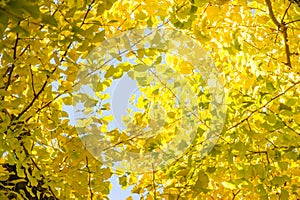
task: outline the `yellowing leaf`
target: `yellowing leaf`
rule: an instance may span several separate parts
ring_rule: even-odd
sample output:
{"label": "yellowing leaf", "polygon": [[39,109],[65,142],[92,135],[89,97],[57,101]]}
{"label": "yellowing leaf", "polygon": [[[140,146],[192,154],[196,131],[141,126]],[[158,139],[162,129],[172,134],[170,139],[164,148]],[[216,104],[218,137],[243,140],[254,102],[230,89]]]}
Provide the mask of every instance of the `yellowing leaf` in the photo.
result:
{"label": "yellowing leaf", "polygon": [[299,124],[300,124],[300,113],[296,114],[294,114],[293,118],[296,123]]}
{"label": "yellowing leaf", "polygon": [[112,174],[109,168],[105,168],[103,172],[103,177],[105,180],[111,177]]}
{"label": "yellowing leaf", "polygon": [[95,34],[95,35],[93,39],[94,42],[101,42],[105,40],[104,35],[105,37],[105,31],[104,30],[100,32]]}
{"label": "yellowing leaf", "polygon": [[72,97],[69,96],[67,97],[62,98],[64,104],[67,105],[72,105],[73,104],[73,100]]}
{"label": "yellowing leaf", "polygon": [[195,185],[194,186],[195,190],[198,191],[203,188],[207,188],[208,186],[209,181],[209,177],[203,172],[199,172],[198,174],[198,178]]}
{"label": "yellowing leaf", "polygon": [[225,181],[221,183],[223,184],[222,185],[226,188],[231,189],[229,190],[233,190],[237,189],[237,187],[234,183]]}

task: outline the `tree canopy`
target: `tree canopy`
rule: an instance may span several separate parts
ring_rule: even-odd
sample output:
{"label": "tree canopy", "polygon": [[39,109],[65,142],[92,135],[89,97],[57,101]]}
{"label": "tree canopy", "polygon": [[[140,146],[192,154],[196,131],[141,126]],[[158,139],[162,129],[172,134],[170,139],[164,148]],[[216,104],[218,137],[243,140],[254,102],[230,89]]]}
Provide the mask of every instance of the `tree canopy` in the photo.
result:
{"label": "tree canopy", "polygon": [[[300,1],[276,0],[113,0],[0,0],[0,32],[2,36],[0,43],[0,133],[0,199],[107,199],[112,187],[110,179],[113,174],[117,175],[122,188],[133,186],[132,192],[147,200],[201,199],[297,199],[300,195],[300,45]],[[139,93],[130,97],[135,108],[128,109],[128,114],[122,119],[127,129],[113,128],[109,124],[114,121],[110,100],[113,94],[106,89],[126,75],[137,82]],[[78,119],[73,125],[67,106],[82,108],[80,112],[73,111]],[[130,155],[147,155],[151,152],[151,158],[136,162]],[[212,85],[220,89],[214,92]],[[148,34],[150,39],[143,40]],[[87,87],[88,92],[82,92]],[[201,62],[195,63],[200,58]]]}

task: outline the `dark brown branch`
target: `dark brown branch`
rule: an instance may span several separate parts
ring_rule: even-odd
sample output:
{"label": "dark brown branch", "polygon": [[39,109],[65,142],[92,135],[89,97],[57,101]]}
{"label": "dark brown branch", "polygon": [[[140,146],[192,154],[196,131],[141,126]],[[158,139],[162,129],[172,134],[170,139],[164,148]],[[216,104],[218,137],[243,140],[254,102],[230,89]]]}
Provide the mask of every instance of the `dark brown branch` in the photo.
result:
{"label": "dark brown branch", "polygon": [[286,25],[297,22],[300,22],[300,19],[299,19],[285,23]]}
{"label": "dark brown branch", "polygon": [[268,8],[269,14],[270,17],[274,24],[279,28],[281,25],[281,24],[276,18],[273,11],[271,1],[269,0],[265,0],[266,3]]}
{"label": "dark brown branch", "polygon": [[[68,90],[66,90],[56,96],[54,99],[48,102],[40,108],[38,109],[37,109],[36,113],[38,113],[42,110],[47,107],[62,95],[66,93]],[[26,123],[27,122],[33,117],[31,115],[30,117],[26,119]]]}
{"label": "dark brown branch", "polygon": [[39,92],[35,95],[31,102],[21,111],[16,118],[17,121],[25,112],[26,112],[31,108],[34,103],[38,98],[39,96],[44,90],[48,82],[48,80],[50,76],[48,75],[47,74],[47,79],[44,83],[42,87]]}
{"label": "dark brown branch", "polygon": [[265,154],[266,156],[266,158],[269,165],[270,163],[269,156],[267,151],[255,151],[249,150],[247,151],[251,153],[246,154],[246,156],[254,154],[260,154],[258,155],[262,154]]}
{"label": "dark brown branch", "polygon": [[286,64],[290,69],[292,68],[291,57],[290,59],[291,55],[291,54],[288,42],[287,26],[285,24],[282,31],[282,32],[284,40],[285,47],[286,59]]}
{"label": "dark brown branch", "polygon": [[32,91],[33,89],[34,96],[36,96],[36,92],[34,86],[33,72],[31,68],[31,65],[30,67],[31,81]]}
{"label": "dark brown branch", "polygon": [[267,138],[264,139],[271,143],[274,147],[274,148],[278,148],[272,141]]}
{"label": "dark brown branch", "polygon": [[233,191],[233,196],[232,200],[234,200],[241,190],[238,190],[235,194]]}
{"label": "dark brown branch", "polygon": [[[17,58],[17,50],[19,38],[19,34],[17,32],[16,34],[16,38],[15,43],[13,49],[13,62],[15,62]],[[5,90],[7,90],[11,82],[11,79],[13,71],[15,67],[15,63],[13,63],[8,73],[8,78],[5,88]],[[18,24],[19,26],[19,23]]]}
{"label": "dark brown branch", "polygon": [[283,36],[285,47],[286,59],[286,63],[285,63],[291,70],[292,66],[291,61],[290,57],[291,57],[290,49],[288,44],[288,40],[287,27],[285,21],[284,23],[284,18],[291,4],[290,4],[286,10],[282,19],[281,22],[278,21],[275,16],[273,11],[271,1],[269,0],[265,0],[266,3],[268,8],[269,14],[270,17],[274,24],[278,27],[279,31],[283,34]]}
{"label": "dark brown branch", "polygon": [[89,12],[91,11],[92,7],[95,2],[95,0],[93,0],[88,6],[87,12],[85,14],[82,22],[80,26],[81,28],[83,26],[87,17]]}
{"label": "dark brown branch", "polygon": [[291,5],[291,3],[289,3],[289,5],[285,11],[283,16],[281,20],[281,24],[285,23],[284,22],[284,19]]}
{"label": "dark brown branch", "polygon": [[88,185],[90,193],[90,199],[93,200],[93,195],[94,197],[93,191],[91,185],[91,172],[89,167],[88,158],[86,155],[86,167],[88,171]]}

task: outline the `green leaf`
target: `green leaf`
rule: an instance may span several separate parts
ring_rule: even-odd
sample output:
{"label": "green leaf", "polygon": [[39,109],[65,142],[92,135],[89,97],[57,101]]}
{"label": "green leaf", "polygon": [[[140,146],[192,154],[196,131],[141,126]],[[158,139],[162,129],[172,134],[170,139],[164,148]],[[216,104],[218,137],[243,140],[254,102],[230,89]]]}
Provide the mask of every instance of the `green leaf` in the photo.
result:
{"label": "green leaf", "polygon": [[110,66],[108,70],[106,72],[104,76],[106,78],[112,77],[115,72],[117,71],[116,68],[115,69],[113,65],[111,66]]}
{"label": "green leaf", "polygon": [[[167,115],[169,118],[174,118],[176,114],[173,112],[168,112]],[[156,94],[158,94],[159,89],[154,90],[156,91]],[[153,95],[153,92],[152,93]]]}
{"label": "green leaf", "polygon": [[7,25],[8,21],[8,16],[4,11],[0,10],[0,23],[4,25]]}
{"label": "green leaf", "polygon": [[17,173],[18,176],[22,178],[26,178],[26,176],[23,168],[22,170],[20,165],[17,165],[16,169]]}
{"label": "green leaf", "polygon": [[265,178],[266,177],[266,173],[265,166],[262,164],[258,164],[254,165],[255,172],[257,173],[260,178]]}
{"label": "green leaf", "polygon": [[125,187],[127,184],[127,178],[124,174],[123,176],[119,177],[119,184],[123,187]]}
{"label": "green leaf", "polygon": [[281,110],[285,110],[292,111],[291,107],[288,106],[284,104],[280,103],[279,108],[280,112]]}
{"label": "green leaf", "polygon": [[289,192],[286,190],[282,189],[280,195],[280,200],[288,200],[289,198]]}
{"label": "green leaf", "polygon": [[41,13],[40,14],[39,6],[35,4],[29,3],[28,2],[24,4],[22,8],[30,14],[34,19],[38,19]]}
{"label": "green leaf", "polygon": [[94,39],[93,37],[93,42],[101,42],[105,40],[104,36],[105,38],[105,30],[104,30],[100,32],[95,34]]}
{"label": "green leaf", "polygon": [[10,94],[11,93],[3,89],[0,89],[0,96],[9,96]]}
{"label": "green leaf", "polygon": [[180,150],[184,150],[187,146],[188,148],[188,145],[186,141],[185,140],[181,140],[181,141],[178,145],[178,149]]}
{"label": "green leaf", "polygon": [[139,72],[143,72],[147,71],[149,67],[147,65],[141,64],[139,64],[135,66],[134,69],[135,71]]}
{"label": "green leaf", "polygon": [[141,86],[145,86],[147,83],[147,78],[145,77],[136,77],[137,83]]}
{"label": "green leaf", "polygon": [[85,102],[84,105],[87,109],[88,108],[96,106],[98,102],[97,100],[88,98]]}
{"label": "green leaf", "polygon": [[274,92],[276,89],[271,81],[267,80],[266,83],[266,87],[269,91]]}
{"label": "green leaf", "polygon": [[266,190],[265,190],[263,185],[261,184],[260,184],[256,186],[256,189],[258,193],[262,196],[262,195],[266,195],[267,194]]}
{"label": "green leaf", "polygon": [[42,17],[42,22],[43,22],[50,25],[57,27],[58,25],[58,24],[55,18],[53,17],[55,16],[43,14]]}
{"label": "green leaf", "polygon": [[207,174],[203,172],[199,172],[198,175],[198,177],[195,185],[194,186],[194,190],[199,191],[201,190],[199,189],[206,188],[207,188],[209,183],[209,178]]}
{"label": "green leaf", "polygon": [[23,28],[20,26],[16,26],[9,31],[21,34],[23,33],[25,36],[29,36],[30,34],[28,30]]}
{"label": "green leaf", "polygon": [[122,61],[122,58],[119,54],[113,53],[110,54],[119,61]]}
{"label": "green leaf", "polygon": [[272,184],[276,186],[282,186],[285,182],[289,182],[290,180],[290,178],[286,175],[282,175],[284,176],[275,176],[271,181]]}

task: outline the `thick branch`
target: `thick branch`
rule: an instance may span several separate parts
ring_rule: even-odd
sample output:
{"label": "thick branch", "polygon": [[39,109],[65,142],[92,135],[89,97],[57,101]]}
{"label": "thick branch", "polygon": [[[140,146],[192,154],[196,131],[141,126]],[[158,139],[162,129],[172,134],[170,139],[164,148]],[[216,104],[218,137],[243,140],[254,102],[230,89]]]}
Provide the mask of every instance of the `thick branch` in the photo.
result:
{"label": "thick branch", "polygon": [[286,15],[289,8],[291,4],[290,3],[284,14],[282,18],[281,22],[278,21],[275,16],[273,11],[271,1],[269,0],[265,0],[266,3],[268,8],[269,14],[270,17],[274,24],[278,27],[279,31],[283,34],[283,36],[285,47],[286,59],[286,63],[285,63],[291,70],[292,66],[291,61],[290,57],[291,57],[290,49],[288,44],[288,40],[287,27],[285,21],[284,23],[284,18]]}
{"label": "thick branch", "polygon": [[281,25],[281,24],[276,18],[273,11],[271,1],[269,0],[265,0],[266,3],[268,8],[269,14],[270,17],[274,24],[279,28]]}
{"label": "thick branch", "polygon": [[290,69],[292,68],[291,57],[290,59],[291,55],[291,54],[288,42],[287,28],[288,27],[284,26],[282,32],[284,40],[285,48],[286,60],[286,64]]}

